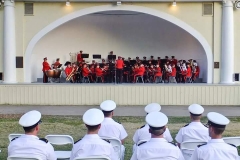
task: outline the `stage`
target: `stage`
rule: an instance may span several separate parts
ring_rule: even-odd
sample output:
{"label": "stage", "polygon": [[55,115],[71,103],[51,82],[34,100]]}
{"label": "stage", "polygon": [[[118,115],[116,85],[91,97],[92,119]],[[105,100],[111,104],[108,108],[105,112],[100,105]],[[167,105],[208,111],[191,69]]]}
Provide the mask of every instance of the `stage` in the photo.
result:
{"label": "stage", "polygon": [[0,83],[0,104],[9,105],[82,105],[80,106],[88,105],[99,105],[103,100],[110,99],[114,100],[119,105],[145,105],[152,102],[156,102],[162,105],[188,105],[194,103],[198,103],[204,105],[240,105],[240,85],[238,84],[227,85],[221,84],[205,84],[201,83],[197,84],[165,84],[126,84],[88,84],[52,83],[46,84],[40,83],[20,84],[22,83],[14,84],[8,84]]}

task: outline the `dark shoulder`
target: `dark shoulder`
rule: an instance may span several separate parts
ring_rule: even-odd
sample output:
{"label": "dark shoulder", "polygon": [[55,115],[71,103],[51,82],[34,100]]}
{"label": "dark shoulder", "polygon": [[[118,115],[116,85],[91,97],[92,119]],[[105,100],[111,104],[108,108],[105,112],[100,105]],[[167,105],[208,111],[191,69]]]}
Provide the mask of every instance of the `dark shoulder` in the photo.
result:
{"label": "dark shoulder", "polygon": [[198,148],[203,146],[207,144],[208,143],[203,143],[205,144],[197,145]]}
{"label": "dark shoulder", "polygon": [[18,138],[20,137],[16,137],[12,139],[11,142],[17,139]]}
{"label": "dark shoulder", "polygon": [[117,122],[119,124],[120,124],[122,123],[118,121],[114,121]]}
{"label": "dark shoulder", "polygon": [[186,127],[190,124],[189,123],[184,126],[185,127]]}
{"label": "dark shoulder", "polygon": [[167,142],[175,146],[178,146],[173,142]]}
{"label": "dark shoulder", "polygon": [[138,146],[139,146],[147,142],[148,141],[146,141],[139,143]]}
{"label": "dark shoulder", "polygon": [[110,141],[106,139],[101,139],[108,143],[110,143]]}
{"label": "dark shoulder", "polygon": [[74,142],[74,144],[75,144],[82,140],[81,137],[80,139]]}
{"label": "dark shoulder", "polygon": [[232,146],[236,148],[237,148],[234,144],[228,143],[227,144]]}
{"label": "dark shoulder", "polygon": [[42,142],[48,143],[48,140],[44,138],[39,138],[39,140],[44,141]]}
{"label": "dark shoulder", "polygon": [[202,125],[206,127],[207,128],[209,127],[207,125],[202,123]]}
{"label": "dark shoulder", "polygon": [[144,125],[140,127],[140,129],[145,127],[145,125]]}

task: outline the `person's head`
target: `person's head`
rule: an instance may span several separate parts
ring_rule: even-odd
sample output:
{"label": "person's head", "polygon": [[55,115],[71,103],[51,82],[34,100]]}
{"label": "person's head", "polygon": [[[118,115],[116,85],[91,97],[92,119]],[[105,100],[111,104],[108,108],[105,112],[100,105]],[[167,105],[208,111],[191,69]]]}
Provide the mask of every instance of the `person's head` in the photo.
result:
{"label": "person's head", "polygon": [[85,112],[83,116],[83,122],[84,122],[86,127],[88,131],[88,134],[97,134],[99,129],[100,129],[101,125],[102,121],[103,123],[104,117],[104,116],[101,110],[94,108],[92,109],[90,109]]}
{"label": "person's head", "polygon": [[161,60],[161,57],[157,57],[158,60]]}
{"label": "person's head", "polygon": [[47,57],[46,57],[42,60],[47,61]]}
{"label": "person's head", "polygon": [[157,64],[156,66],[158,69],[159,65],[159,64]]}
{"label": "person's head", "polygon": [[131,57],[128,57],[128,60],[131,60]]}
{"label": "person's head", "polygon": [[175,57],[175,56],[171,56],[173,60]]}
{"label": "person's head", "polygon": [[153,65],[151,63],[150,68],[153,68]]}
{"label": "person's head", "polygon": [[98,63],[96,66],[96,68],[99,68],[100,67]]}
{"label": "person's head", "polygon": [[191,67],[190,66],[190,63],[187,63],[187,68]]}
{"label": "person's head", "polygon": [[102,59],[102,62],[105,62],[105,59]]}
{"label": "person's head", "polygon": [[72,66],[75,67],[76,67],[76,63],[73,63]]}
{"label": "person's head", "polygon": [[60,58],[57,58],[56,61],[59,62],[60,60]]}
{"label": "person's head", "polygon": [[209,130],[209,136],[213,139],[217,139],[222,138],[222,133],[223,133],[225,129],[227,124],[229,124],[229,122],[230,122],[228,118],[227,118],[221,114],[215,112],[211,112],[207,114]]}
{"label": "person's head", "polygon": [[144,66],[141,62],[140,67],[144,67]]}
{"label": "person's head", "polygon": [[170,65],[172,66],[173,69],[175,66],[175,64]]}
{"label": "person's head", "polygon": [[68,62],[67,67],[71,67],[71,63],[69,63]]}
{"label": "person's head", "polygon": [[167,127],[165,127],[168,122],[168,119],[166,115],[160,112],[150,112],[146,117],[146,121],[149,126],[149,133],[151,133],[152,138],[163,138],[163,133],[165,132],[166,128]]}
{"label": "person's head", "polygon": [[144,55],[143,60],[146,60],[146,57]]}
{"label": "person's head", "polygon": [[25,134],[34,135],[36,136],[38,133],[40,129],[40,128],[39,124],[40,125],[42,121],[41,120],[41,113],[39,111],[33,110],[34,111],[30,111],[26,113],[20,118],[19,123],[23,128],[25,132]]}
{"label": "person's head", "polygon": [[84,63],[83,68],[86,68],[87,66],[87,64],[85,64]]}
{"label": "person's head", "polygon": [[95,60],[92,60],[92,63],[95,63]]}
{"label": "person's head", "polygon": [[152,59],[155,57],[153,56],[149,57]]}
{"label": "person's head", "polygon": [[139,60],[139,57],[136,57],[137,60]]}
{"label": "person's head", "polygon": [[84,51],[80,50],[80,54],[84,53],[82,52]]}
{"label": "person's head", "polygon": [[107,100],[103,101],[100,105],[100,107],[104,115],[104,117],[110,117],[110,119],[113,115],[113,111],[116,107],[116,103],[114,101],[110,100]]}
{"label": "person's head", "polygon": [[113,51],[110,51],[110,55],[113,55]]}
{"label": "person's head", "polygon": [[121,60],[122,59],[121,56],[118,56],[118,60]]}
{"label": "person's head", "polygon": [[152,62],[153,61],[149,60],[148,63],[151,64]]}
{"label": "person's head", "polygon": [[168,59],[170,57],[166,56],[165,55],[165,59]]}
{"label": "person's head", "polygon": [[204,109],[201,105],[197,104],[191,104],[188,108],[188,110],[190,114],[191,121],[195,121],[199,122],[204,111]]}

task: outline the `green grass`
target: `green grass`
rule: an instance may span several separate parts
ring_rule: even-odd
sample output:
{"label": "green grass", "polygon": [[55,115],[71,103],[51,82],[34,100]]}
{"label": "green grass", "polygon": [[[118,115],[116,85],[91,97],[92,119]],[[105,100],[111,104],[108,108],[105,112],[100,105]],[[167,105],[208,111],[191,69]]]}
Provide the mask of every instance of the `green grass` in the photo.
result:
{"label": "green grass", "polygon": [[[45,137],[45,135],[50,134],[67,134],[73,137],[75,141],[79,139],[85,135],[86,129],[84,125],[80,116],[43,116],[42,120],[43,122],[41,125],[39,136],[41,138]],[[23,133],[22,127],[18,123],[20,115],[0,115],[0,129],[1,133],[0,138],[0,149],[3,151],[0,154],[0,160],[7,160],[7,148],[9,143],[8,138],[9,133]],[[115,120],[121,122],[127,131],[128,132],[128,136],[124,144],[126,148],[125,156],[125,160],[129,160],[132,154],[132,147],[133,143],[132,139],[133,135],[138,128],[145,124],[145,117],[114,117]],[[170,131],[173,138],[174,139],[179,129],[186,124],[190,122],[188,117],[169,117],[168,127]],[[240,136],[240,117],[234,117],[230,118],[231,122],[224,133],[224,136]],[[65,149],[70,150],[71,146],[60,147],[54,146],[56,150],[57,149]],[[205,125],[207,121],[206,117],[203,117],[202,121]]]}

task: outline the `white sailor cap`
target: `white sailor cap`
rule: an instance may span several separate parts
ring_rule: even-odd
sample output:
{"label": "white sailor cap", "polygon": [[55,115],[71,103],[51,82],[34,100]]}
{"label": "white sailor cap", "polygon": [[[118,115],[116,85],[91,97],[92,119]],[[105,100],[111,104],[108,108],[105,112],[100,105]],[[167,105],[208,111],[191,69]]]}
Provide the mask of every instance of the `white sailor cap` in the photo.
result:
{"label": "white sailor cap", "polygon": [[34,127],[41,123],[41,113],[39,111],[33,110],[34,111],[30,111],[26,113],[20,118],[19,123],[22,127]]}
{"label": "white sailor cap", "polygon": [[159,112],[161,110],[161,106],[157,103],[152,103],[148,104],[145,108],[145,112],[149,113],[152,112]]}
{"label": "white sailor cap", "polygon": [[94,108],[92,109],[90,109],[85,112],[83,116],[83,122],[88,125],[91,126],[93,126],[101,124],[103,122],[104,118],[103,112],[101,110]]}
{"label": "white sailor cap", "polygon": [[166,115],[161,112],[153,112],[149,113],[146,117],[146,121],[147,123],[150,127],[150,128],[154,129],[158,130],[156,129],[160,129],[164,127],[168,122],[168,117]]}
{"label": "white sailor cap", "polygon": [[204,109],[201,105],[197,104],[191,104],[188,108],[189,112],[195,115],[201,115],[204,111]]}
{"label": "white sailor cap", "polygon": [[209,126],[213,126],[219,128],[225,128],[228,123],[229,125],[230,121],[230,120],[223,115],[215,112],[210,112],[207,114],[208,122]]}
{"label": "white sailor cap", "polygon": [[104,111],[113,111],[116,107],[116,103],[114,101],[110,100],[106,100],[104,101],[100,104],[100,108]]}

